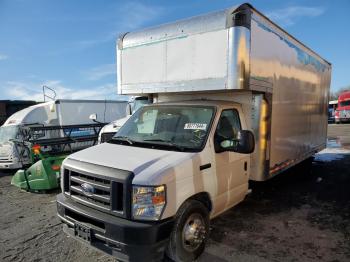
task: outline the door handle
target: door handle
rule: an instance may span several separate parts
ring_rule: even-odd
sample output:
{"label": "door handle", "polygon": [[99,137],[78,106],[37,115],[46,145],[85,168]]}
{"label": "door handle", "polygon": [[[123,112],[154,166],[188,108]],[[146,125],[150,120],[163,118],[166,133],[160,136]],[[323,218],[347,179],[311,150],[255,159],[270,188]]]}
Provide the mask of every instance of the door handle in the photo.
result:
{"label": "door handle", "polygon": [[244,171],[247,171],[247,161],[245,161],[244,164]]}
{"label": "door handle", "polygon": [[199,167],[200,171],[204,170],[205,169],[211,168],[211,163],[207,163],[207,164],[202,165]]}

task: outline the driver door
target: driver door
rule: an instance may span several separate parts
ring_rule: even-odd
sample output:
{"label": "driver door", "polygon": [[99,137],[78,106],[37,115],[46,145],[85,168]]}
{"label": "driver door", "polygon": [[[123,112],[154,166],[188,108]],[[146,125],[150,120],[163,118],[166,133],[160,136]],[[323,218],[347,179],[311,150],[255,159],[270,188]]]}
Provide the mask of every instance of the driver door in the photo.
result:
{"label": "driver door", "polygon": [[225,151],[220,147],[220,143],[226,140],[236,141],[238,132],[242,128],[239,110],[232,108],[222,110],[216,128],[214,136],[214,143],[216,168],[217,188],[217,203],[216,208],[217,213],[221,213],[231,207],[243,200],[248,190],[248,185],[250,161],[250,154],[242,154],[234,152]]}

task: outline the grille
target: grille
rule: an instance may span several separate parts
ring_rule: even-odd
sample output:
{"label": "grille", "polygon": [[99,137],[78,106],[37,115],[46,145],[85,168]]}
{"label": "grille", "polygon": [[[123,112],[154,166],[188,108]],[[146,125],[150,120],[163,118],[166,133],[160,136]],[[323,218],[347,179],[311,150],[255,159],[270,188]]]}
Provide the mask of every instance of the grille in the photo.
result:
{"label": "grille", "polygon": [[108,142],[115,134],[115,132],[109,132],[107,133],[102,133],[101,136],[101,143]]}
{"label": "grille", "polygon": [[10,158],[4,157],[0,157],[0,163],[12,163],[13,162]]}
{"label": "grille", "polygon": [[[84,174],[70,170],[65,169],[64,174],[64,191],[70,195],[72,199],[82,204],[104,211],[118,213],[122,215],[124,211],[124,202],[123,198],[124,194],[124,183],[119,182],[93,175]],[[87,184],[93,187],[93,192],[86,193],[83,189],[82,184]]]}
{"label": "grille", "polygon": [[340,112],[340,117],[343,118],[348,118],[350,115],[350,110],[343,110],[341,111]]}

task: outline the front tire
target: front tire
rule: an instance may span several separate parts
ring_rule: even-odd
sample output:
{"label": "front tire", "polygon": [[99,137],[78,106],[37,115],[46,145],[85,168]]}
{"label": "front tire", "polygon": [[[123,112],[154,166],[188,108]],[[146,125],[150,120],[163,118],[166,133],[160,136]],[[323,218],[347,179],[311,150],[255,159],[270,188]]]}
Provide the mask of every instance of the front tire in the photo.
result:
{"label": "front tire", "polygon": [[196,200],[187,200],[180,208],[176,216],[176,219],[174,227],[170,237],[169,245],[166,251],[166,254],[171,260],[184,262],[193,261],[203,253],[209,234],[209,211],[202,203]]}

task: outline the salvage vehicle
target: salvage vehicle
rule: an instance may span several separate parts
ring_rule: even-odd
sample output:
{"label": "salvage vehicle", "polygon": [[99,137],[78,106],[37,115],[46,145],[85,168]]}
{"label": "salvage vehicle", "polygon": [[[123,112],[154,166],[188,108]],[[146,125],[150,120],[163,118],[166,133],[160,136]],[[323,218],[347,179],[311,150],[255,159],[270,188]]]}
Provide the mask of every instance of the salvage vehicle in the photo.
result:
{"label": "salvage vehicle", "polygon": [[210,220],[243,201],[250,191],[248,180],[265,181],[308,158],[326,147],[328,104],[328,97],[332,65],[248,4],[243,5],[135,32],[127,33],[120,37],[117,46],[117,60],[118,92],[123,95],[147,95],[154,103],[142,107],[131,116],[110,141],[75,153],[66,158],[63,163],[61,181],[62,193],[57,196],[57,210],[65,232],[76,239],[116,257],[122,261],[160,261],[166,256],[174,261],[193,261],[203,253],[209,234]]}
{"label": "salvage vehicle", "polygon": [[[76,100],[60,99],[39,104],[28,107],[17,112],[8,118],[4,124],[0,128],[0,169],[16,169],[26,167],[32,164],[32,160],[30,154],[30,148],[24,145],[25,140],[21,131],[22,127],[26,128],[38,126],[46,127],[51,126],[60,126],[90,124],[95,122],[89,118],[93,113],[101,122],[108,123],[112,120],[125,117],[126,113],[125,109],[127,104],[126,101],[83,100]],[[44,135],[42,138],[49,138]]]}
{"label": "salvage vehicle", "polygon": [[19,130],[23,141],[18,141],[14,140],[15,144],[20,146],[22,153],[28,151],[30,155],[31,165],[25,169],[19,169],[12,178],[11,184],[27,191],[36,192],[54,189],[59,187],[60,169],[62,161],[70,154],[97,144],[98,137],[98,133],[105,123],[94,123],[90,124],[71,125],[61,126],[36,126],[20,127]]}
{"label": "salvage vehicle", "polygon": [[131,115],[141,107],[147,104],[151,103],[151,102],[148,97],[134,97],[128,104],[127,109],[127,113],[126,117],[116,120],[104,126],[99,133],[98,142],[99,143],[103,143],[109,141],[115,134],[120,128],[129,118]]}
{"label": "salvage vehicle", "polygon": [[338,98],[338,104],[337,108],[335,112],[335,123],[339,124],[340,123],[345,122],[349,122],[350,120],[350,91],[345,91],[340,94]]}
{"label": "salvage vehicle", "polygon": [[[100,115],[101,120],[105,121],[117,116],[121,117],[125,116],[127,102],[123,101],[73,100],[56,100],[45,104],[39,109],[46,108],[46,115],[35,108],[35,110],[29,110],[33,115],[28,114],[21,119],[27,119],[20,125],[17,124],[17,133],[16,138],[11,139],[8,143],[13,146],[20,162],[24,168],[17,171],[11,180],[11,184],[28,191],[41,191],[59,188],[60,171],[61,163],[69,154],[97,144],[98,136],[100,130],[106,123],[99,122],[97,116]],[[51,117],[48,113],[47,109],[50,109]],[[28,119],[32,119],[30,125]],[[53,125],[56,121],[59,125]],[[35,120],[39,121],[36,123],[32,122]]]}

